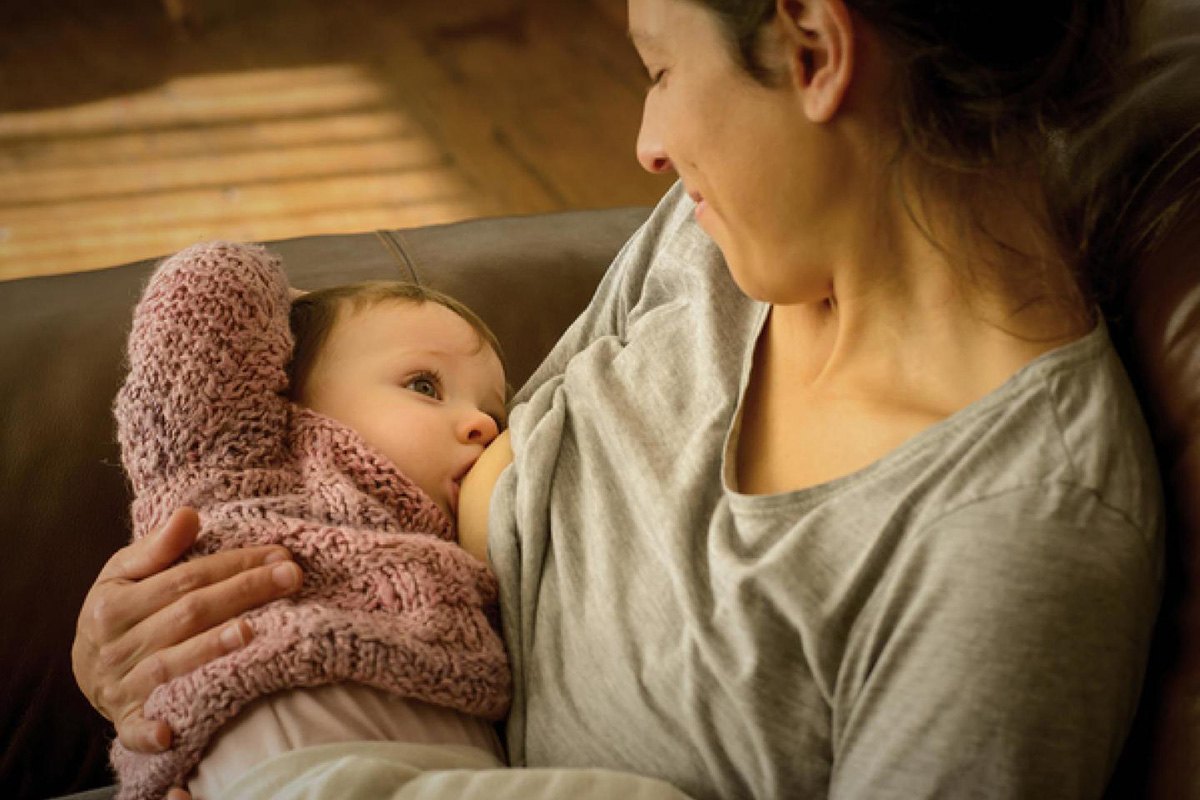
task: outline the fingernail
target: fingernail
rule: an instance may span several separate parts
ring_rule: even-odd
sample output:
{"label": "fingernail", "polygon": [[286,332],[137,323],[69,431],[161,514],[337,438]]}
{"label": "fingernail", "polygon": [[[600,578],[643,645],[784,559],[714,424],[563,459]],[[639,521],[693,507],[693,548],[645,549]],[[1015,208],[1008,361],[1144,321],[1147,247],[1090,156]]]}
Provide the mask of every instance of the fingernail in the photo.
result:
{"label": "fingernail", "polygon": [[153,736],[154,744],[161,750],[165,750],[170,744],[170,731],[164,727],[166,726],[158,725]]}
{"label": "fingernail", "polygon": [[272,577],[277,586],[283,589],[291,589],[298,585],[300,580],[299,568],[295,564],[289,563],[281,564],[272,570]]}
{"label": "fingernail", "polygon": [[169,530],[182,512],[182,508],[177,508],[172,511],[165,523],[159,526],[156,532],[160,538],[168,536],[168,530]]}
{"label": "fingernail", "polygon": [[241,625],[235,622],[224,629],[219,636],[221,643],[226,649],[231,651],[240,647],[245,643],[242,634]]}
{"label": "fingernail", "polygon": [[286,561],[290,560],[290,554],[286,551],[276,550],[269,553],[264,560],[264,564],[276,563],[282,561]]}

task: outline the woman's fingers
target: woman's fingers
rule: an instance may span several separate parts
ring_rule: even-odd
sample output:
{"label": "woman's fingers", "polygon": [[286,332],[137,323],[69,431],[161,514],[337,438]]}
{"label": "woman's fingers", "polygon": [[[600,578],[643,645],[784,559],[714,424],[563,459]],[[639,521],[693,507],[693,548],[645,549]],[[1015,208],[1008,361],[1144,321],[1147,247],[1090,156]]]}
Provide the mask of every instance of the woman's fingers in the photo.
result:
{"label": "woman's fingers", "polygon": [[170,566],[193,544],[199,532],[200,524],[197,512],[193,509],[184,507],[176,510],[161,529],[153,534],[142,538],[116,552],[105,565],[97,579],[97,584],[110,580],[139,580],[155,574]]}
{"label": "woman's fingers", "polygon": [[[302,572],[294,562],[283,560],[240,572],[209,586],[199,586],[140,622],[125,638],[133,651],[122,656],[132,665],[127,674],[125,692],[134,696],[145,696],[157,685],[189,672],[197,667],[244,645],[254,634],[245,621],[235,619],[238,615],[290,594],[299,588],[302,582]],[[207,557],[214,559],[223,553]]]}
{"label": "woman's fingers", "polygon": [[84,600],[71,657],[78,684],[95,708],[116,724],[122,741],[139,752],[156,752],[169,743],[170,733],[163,724],[142,719],[142,705],[156,686],[247,643],[253,634],[247,623],[235,619],[239,614],[291,593],[300,586],[302,575],[283,547],[265,547],[227,551],[171,566],[195,541],[200,523],[194,511],[183,509],[174,514],[163,529],[119,551],[110,560]]}
{"label": "woman's fingers", "polygon": [[298,586],[300,570],[290,559],[290,553],[282,547],[267,546],[223,551],[171,567],[134,584],[122,596],[122,601],[139,611],[133,627],[158,634],[152,637],[138,636],[138,645],[151,650],[174,644],[230,619],[243,612],[285,595]]}
{"label": "woman's fingers", "polygon": [[200,520],[193,509],[178,509],[161,530],[119,550],[108,560],[86,596],[78,618],[76,636],[72,646],[72,666],[78,685],[93,706],[108,719],[113,720],[120,709],[106,702],[106,698],[114,693],[116,684],[127,670],[119,656],[122,634],[155,609],[141,609],[129,603],[129,592],[135,581],[161,571],[182,554],[198,534]]}
{"label": "woman's fingers", "polygon": [[225,625],[213,629],[179,644],[157,652],[140,662],[117,684],[107,702],[122,709],[122,714],[113,718],[119,739],[126,747],[137,752],[148,753],[158,752],[170,745],[172,733],[164,723],[145,720],[142,714],[142,703],[157,686],[175,677],[186,674],[212,660],[235,650],[249,642],[253,632],[245,620],[235,620]]}
{"label": "woman's fingers", "polygon": [[[156,687],[243,646],[251,640],[254,634],[247,621],[236,619],[237,615],[289,594],[299,587],[302,579],[299,567],[290,561],[280,561],[236,574],[213,585],[195,589],[143,620],[110,647],[101,660],[110,662],[110,672],[120,672],[121,678],[107,684],[97,706],[109,713],[123,742],[129,739],[129,748],[158,740],[144,730],[140,714],[142,705]],[[198,559],[185,567],[208,559]]]}
{"label": "woman's fingers", "polygon": [[144,720],[140,705],[123,719],[116,720],[116,728],[119,741],[127,748],[133,751],[146,754],[161,752],[170,746],[172,735],[169,727],[165,722]]}

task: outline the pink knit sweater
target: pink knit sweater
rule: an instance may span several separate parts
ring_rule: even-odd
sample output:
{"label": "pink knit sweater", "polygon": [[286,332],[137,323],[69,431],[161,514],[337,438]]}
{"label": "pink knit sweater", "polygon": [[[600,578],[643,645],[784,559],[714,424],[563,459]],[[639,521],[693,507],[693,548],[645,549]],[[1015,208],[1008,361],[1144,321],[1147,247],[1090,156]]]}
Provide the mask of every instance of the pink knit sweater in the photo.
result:
{"label": "pink knit sweater", "polygon": [[354,681],[490,719],[501,719],[510,701],[510,675],[498,628],[498,590],[490,570],[455,544],[453,527],[433,501],[349,428],[286,400],[286,367],[292,350],[287,283],[276,258],[260,247],[219,242],[191,247],[160,264],[136,309],[129,345],[129,375],[114,404],[122,457],[135,493],[132,514],[135,539],[154,532],[182,504],[199,510],[203,531],[190,556],[267,543],[286,545],[304,571],[304,587],[292,598],[275,602],[245,615],[255,634],[251,644],[156,689],[144,706],[147,718],[165,720],[175,733],[174,747],[159,755],[139,755],[114,742],[111,755],[121,786],[118,798],[161,798],[170,786],[182,784],[216,731],[255,698],[284,689]]}

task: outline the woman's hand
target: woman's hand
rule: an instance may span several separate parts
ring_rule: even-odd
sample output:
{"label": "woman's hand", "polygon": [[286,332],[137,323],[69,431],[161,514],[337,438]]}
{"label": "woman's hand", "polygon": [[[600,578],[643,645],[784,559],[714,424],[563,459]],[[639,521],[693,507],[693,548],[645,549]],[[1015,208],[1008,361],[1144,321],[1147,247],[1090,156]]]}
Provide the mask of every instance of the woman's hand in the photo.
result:
{"label": "woman's hand", "polygon": [[142,705],[155,687],[246,644],[252,635],[249,625],[236,615],[294,592],[301,585],[301,571],[282,547],[263,547],[226,551],[171,566],[194,542],[199,532],[199,517],[193,509],[177,509],[161,530],[117,551],[106,564],[85,599],[78,621],[72,653],[73,670],[78,684],[91,704],[115,725],[121,743],[136,752],[151,753],[170,747],[171,731],[164,722],[143,719]]}

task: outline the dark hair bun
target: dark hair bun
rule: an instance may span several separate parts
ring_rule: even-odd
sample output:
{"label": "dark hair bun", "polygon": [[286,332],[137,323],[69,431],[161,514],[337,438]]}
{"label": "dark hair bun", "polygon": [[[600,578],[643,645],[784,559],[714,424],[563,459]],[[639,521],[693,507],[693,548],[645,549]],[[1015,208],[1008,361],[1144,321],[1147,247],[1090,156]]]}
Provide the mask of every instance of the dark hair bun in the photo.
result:
{"label": "dark hair bun", "polygon": [[939,161],[964,161],[964,166],[983,165],[1006,154],[1014,140],[1029,142],[1051,130],[1075,127],[1089,119],[1110,100],[1131,40],[1128,3],[1094,0],[851,0],[850,5],[886,39],[897,60],[901,119],[909,139],[924,154]]}

